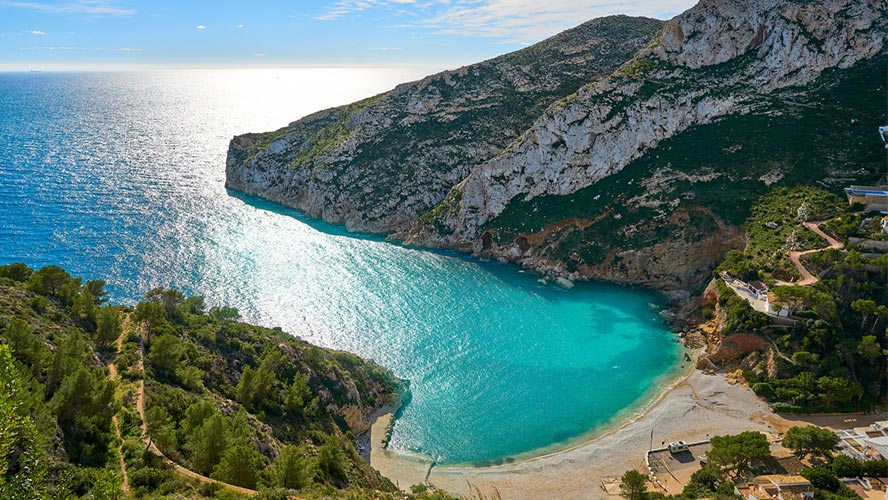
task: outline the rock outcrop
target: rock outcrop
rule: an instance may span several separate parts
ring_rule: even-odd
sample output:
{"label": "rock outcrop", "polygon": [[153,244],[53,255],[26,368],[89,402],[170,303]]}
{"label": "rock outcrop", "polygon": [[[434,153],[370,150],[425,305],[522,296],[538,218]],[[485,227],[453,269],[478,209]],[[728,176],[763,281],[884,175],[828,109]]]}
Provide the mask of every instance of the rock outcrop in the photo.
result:
{"label": "rock outcrop", "polygon": [[817,183],[828,188],[882,170],[882,159],[869,154],[869,141],[858,139],[884,120],[887,13],[886,0],[748,0],[704,0],[668,23],[622,17],[592,21],[528,49],[406,85],[372,99],[312,115],[275,133],[242,135],[231,142],[227,170],[229,187],[302,209],[310,215],[360,230],[390,233],[407,244],[457,250],[519,264],[551,277],[572,280],[597,279],[667,290],[699,290],[728,250],[743,248],[745,236],[740,226],[751,202],[773,184]]}
{"label": "rock outcrop", "polygon": [[779,89],[809,85],[829,68],[848,68],[883,51],[888,30],[888,14],[884,1],[830,0],[819,2],[799,2],[787,0],[755,0],[747,2],[706,0],[667,23],[659,43],[639,53],[611,77],[582,88],[575,96],[553,107],[502,154],[473,170],[457,187],[460,203],[438,226],[448,228],[440,235],[450,244],[479,238],[482,226],[503,212],[508,204],[517,197],[527,200],[543,194],[565,196],[615,173],[664,140],[697,125],[706,124],[728,114],[749,112],[758,98]]}
{"label": "rock outcrop", "polygon": [[240,135],[231,141],[227,164],[227,187],[303,210],[309,215],[356,230],[383,233],[405,230],[415,218],[440,202],[452,186],[468,175],[471,169],[499,153],[508,144],[517,138],[551,103],[577,90],[589,81],[610,74],[642,47],[661,29],[663,22],[651,19],[617,16],[594,20],[525,49],[470,66],[433,75],[416,82],[400,85],[389,92],[355,104],[316,113],[273,133]]}

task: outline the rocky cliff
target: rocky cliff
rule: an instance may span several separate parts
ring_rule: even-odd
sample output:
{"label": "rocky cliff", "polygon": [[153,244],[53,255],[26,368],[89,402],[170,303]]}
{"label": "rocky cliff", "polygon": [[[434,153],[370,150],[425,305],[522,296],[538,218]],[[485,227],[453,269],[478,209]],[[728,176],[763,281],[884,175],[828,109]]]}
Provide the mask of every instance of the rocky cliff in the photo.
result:
{"label": "rocky cliff", "polygon": [[[543,271],[577,278],[592,277],[669,289],[698,287],[725,249],[742,246],[742,239],[724,223],[739,221],[724,206],[742,206],[756,190],[745,185],[714,200],[703,186],[744,179],[764,187],[776,181],[803,180],[796,170],[808,169],[813,180],[824,182],[831,172],[847,177],[850,170],[864,166],[839,160],[854,144],[831,144],[839,149],[820,159],[817,165],[774,162],[796,147],[820,148],[815,144],[774,143],[765,137],[773,125],[808,131],[813,127],[830,127],[833,116],[815,124],[801,119],[804,107],[831,93],[852,74],[867,76],[873,96],[884,101],[884,77],[871,61],[884,60],[888,15],[884,1],[833,0],[821,2],[770,0],[739,2],[705,0],[667,24],[655,43],[642,50],[610,77],[586,86],[553,106],[501,154],[476,168],[436,208],[421,217],[406,236],[408,242],[434,246],[447,246],[515,261]],[[724,154],[710,163],[699,162],[690,155],[677,164],[665,161],[676,145],[684,147],[695,142],[697,156],[714,156],[709,148]],[[756,164],[739,165],[726,157],[744,148],[759,149]],[[742,130],[722,138],[712,131],[735,129],[740,122],[752,124],[760,117],[755,138]],[[756,139],[770,144],[770,150],[755,148]],[[741,171],[758,172],[764,164],[765,171],[750,178]],[[858,121],[852,112],[843,128]],[[823,111],[836,105],[824,99]]]}
{"label": "rocky cliff", "polygon": [[698,5],[663,25],[643,19],[609,18],[591,22],[523,51],[402,86],[387,94],[346,107],[318,113],[277,132],[235,137],[228,155],[228,185],[234,188],[300,208],[312,215],[357,229],[394,233],[408,244],[450,248],[517,263],[545,274],[576,279],[602,279],[668,290],[699,288],[727,250],[744,246],[743,223],[750,203],[773,184],[816,184],[837,190],[844,182],[867,180],[881,170],[882,158],[873,131],[885,118],[888,11],[885,0],[752,0],[748,1],[702,0]]}
{"label": "rocky cliff", "polygon": [[450,189],[475,167],[499,153],[509,143],[517,138],[551,103],[596,78],[610,74],[642,47],[662,28],[662,21],[621,16],[594,20],[525,49],[481,63],[433,75],[416,82],[404,84],[387,93],[353,104],[316,113],[273,133],[240,135],[231,141],[227,164],[227,187],[301,209],[307,214],[357,230],[384,233],[407,229],[414,219],[440,202]]}

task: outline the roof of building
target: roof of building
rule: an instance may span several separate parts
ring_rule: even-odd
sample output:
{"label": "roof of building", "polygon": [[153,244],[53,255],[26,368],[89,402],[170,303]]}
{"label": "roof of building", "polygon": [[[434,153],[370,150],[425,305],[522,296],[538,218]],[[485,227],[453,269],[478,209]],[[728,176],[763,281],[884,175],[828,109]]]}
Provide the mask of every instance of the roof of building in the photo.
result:
{"label": "roof of building", "polygon": [[768,290],[768,287],[763,282],[756,280],[749,282],[749,285],[753,288],[757,290],[766,291]]}
{"label": "roof of building", "polygon": [[884,436],[883,437],[879,437],[871,438],[869,437],[864,439],[868,444],[872,444],[880,446],[888,446],[888,437]]}
{"label": "roof of building", "polygon": [[756,477],[755,480],[756,484],[764,485],[769,484],[773,484],[782,487],[782,486],[797,485],[810,485],[810,481],[799,475],[771,474],[773,475],[764,475]]}
{"label": "roof of building", "polygon": [[748,491],[748,497],[760,500],[772,500],[772,498],[767,492],[763,491],[756,490]]}
{"label": "roof of building", "polygon": [[851,192],[855,194],[883,195],[888,195],[888,186],[852,186],[845,188],[846,192]]}

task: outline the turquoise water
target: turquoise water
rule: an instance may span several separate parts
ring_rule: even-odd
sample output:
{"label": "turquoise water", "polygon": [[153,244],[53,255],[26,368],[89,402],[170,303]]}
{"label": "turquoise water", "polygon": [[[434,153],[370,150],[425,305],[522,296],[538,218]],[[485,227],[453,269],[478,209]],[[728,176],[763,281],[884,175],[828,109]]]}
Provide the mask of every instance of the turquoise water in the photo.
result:
{"label": "turquoise water", "polygon": [[411,382],[412,398],[396,422],[391,448],[423,454],[444,462],[480,462],[511,457],[577,438],[639,401],[658,378],[674,368],[680,350],[657,315],[656,296],[642,291],[604,285],[580,285],[570,292],[543,285],[514,267],[395,246],[375,238],[350,235],[340,228],[308,220],[297,212],[225,191],[224,164],[228,138],[237,133],[273,129],[309,112],[369,95],[421,74],[422,70],[244,70],[105,74],[0,73],[0,263],[23,261],[34,267],[56,263],[85,278],[106,278],[116,300],[132,302],[153,286],[170,286],[206,296],[209,303],[235,305],[247,320],[282,328],[319,345],[343,349],[375,360]]}

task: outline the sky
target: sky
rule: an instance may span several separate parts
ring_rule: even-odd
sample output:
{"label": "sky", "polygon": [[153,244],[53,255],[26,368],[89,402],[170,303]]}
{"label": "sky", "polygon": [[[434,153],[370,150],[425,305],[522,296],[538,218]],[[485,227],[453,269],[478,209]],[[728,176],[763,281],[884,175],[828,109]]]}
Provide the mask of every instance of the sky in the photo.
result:
{"label": "sky", "polygon": [[593,18],[617,13],[668,19],[692,6],[695,0],[237,0],[199,1],[149,0],[0,0],[0,70],[57,69],[83,69],[111,67],[338,67],[412,65],[448,66],[472,63],[526,46]]}

